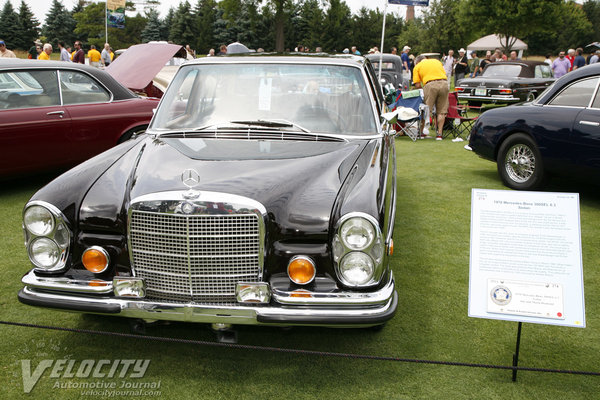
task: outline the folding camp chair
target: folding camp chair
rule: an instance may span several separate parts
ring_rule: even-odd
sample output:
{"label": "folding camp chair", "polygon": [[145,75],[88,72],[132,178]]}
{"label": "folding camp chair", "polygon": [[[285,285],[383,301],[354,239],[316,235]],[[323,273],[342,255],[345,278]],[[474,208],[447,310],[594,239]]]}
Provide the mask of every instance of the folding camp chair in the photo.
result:
{"label": "folding camp chair", "polygon": [[470,118],[466,116],[466,109],[458,104],[458,99],[457,92],[450,92],[448,97],[449,103],[448,113],[447,114],[444,122],[443,133],[443,139],[451,135],[455,138],[458,138],[465,134],[465,139],[467,139],[470,133],[472,127],[477,117]]}
{"label": "folding camp chair", "polygon": [[396,127],[398,131],[409,137],[414,141],[421,137],[422,127],[423,121],[424,123],[422,98],[418,91],[413,91],[407,92],[405,91],[398,96],[395,103],[393,103],[389,108],[398,110],[398,122]]}

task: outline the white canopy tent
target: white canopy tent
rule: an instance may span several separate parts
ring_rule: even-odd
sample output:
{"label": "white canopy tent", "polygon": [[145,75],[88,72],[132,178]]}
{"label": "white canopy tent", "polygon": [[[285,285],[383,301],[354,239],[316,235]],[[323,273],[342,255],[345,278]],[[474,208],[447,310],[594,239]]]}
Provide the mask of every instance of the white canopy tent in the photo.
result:
{"label": "white canopy tent", "polygon": [[[497,34],[492,34],[481,38],[473,42],[467,46],[467,50],[471,51],[474,50],[489,50],[493,51],[497,48],[503,48],[506,43],[506,39],[501,37]],[[512,37],[509,37],[508,43],[510,44],[514,42],[511,47],[511,50],[515,50],[519,51],[519,57],[523,56],[522,55],[522,51],[527,49],[528,45],[520,39]]]}

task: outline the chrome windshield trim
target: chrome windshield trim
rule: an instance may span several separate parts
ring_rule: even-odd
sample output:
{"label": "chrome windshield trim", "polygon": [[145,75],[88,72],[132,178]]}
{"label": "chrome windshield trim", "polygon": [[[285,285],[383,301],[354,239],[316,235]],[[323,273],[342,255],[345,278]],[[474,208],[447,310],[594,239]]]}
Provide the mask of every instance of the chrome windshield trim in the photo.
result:
{"label": "chrome windshield trim", "polygon": [[81,293],[108,294],[113,292],[113,285],[112,281],[106,281],[98,279],[82,280],[71,279],[66,277],[46,277],[38,276],[32,271],[23,276],[22,281],[27,287],[42,289]]}

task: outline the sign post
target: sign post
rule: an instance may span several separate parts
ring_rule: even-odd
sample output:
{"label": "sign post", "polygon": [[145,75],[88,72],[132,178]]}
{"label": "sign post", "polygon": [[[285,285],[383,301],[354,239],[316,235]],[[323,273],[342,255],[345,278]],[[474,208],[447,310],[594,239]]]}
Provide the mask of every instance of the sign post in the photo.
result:
{"label": "sign post", "polygon": [[[499,190],[472,189],[470,270],[469,279],[469,317],[514,321],[519,322],[516,349],[513,359],[513,367],[518,365],[522,322],[585,328],[584,293],[578,194],[568,193],[527,192]],[[513,369],[513,378],[515,382],[517,369]]]}

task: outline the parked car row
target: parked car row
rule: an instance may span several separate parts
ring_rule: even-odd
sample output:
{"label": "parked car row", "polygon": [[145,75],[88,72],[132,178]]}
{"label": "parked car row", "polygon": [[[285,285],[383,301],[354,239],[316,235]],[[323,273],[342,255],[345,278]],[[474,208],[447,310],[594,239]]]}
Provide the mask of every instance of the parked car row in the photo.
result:
{"label": "parked car row", "polygon": [[[380,326],[393,317],[399,301],[389,260],[392,255],[396,196],[396,159],[393,127],[396,117],[386,109],[380,82],[369,59],[350,55],[330,56],[257,54],[197,59],[179,67],[153,115],[158,99],[137,97],[108,74],[93,68],[63,63],[0,61],[0,121],[4,143],[16,152],[1,169],[10,173],[75,163],[101,152],[40,189],[23,208],[24,243],[33,268],[23,277],[19,300],[28,305],[149,320],[172,320],[209,323],[221,329],[237,324],[282,326],[305,325],[352,327]],[[600,65],[582,68],[556,81],[534,101],[484,112],[476,121],[467,148],[497,163],[503,182],[514,189],[538,189],[549,172],[589,173],[592,181],[597,181],[600,116]],[[542,87],[525,84],[521,76],[510,97],[537,96]],[[505,71],[517,71],[545,69],[538,63],[502,63]],[[151,82],[145,78],[136,88],[147,89]],[[486,89],[490,99],[498,100],[492,89]]]}

